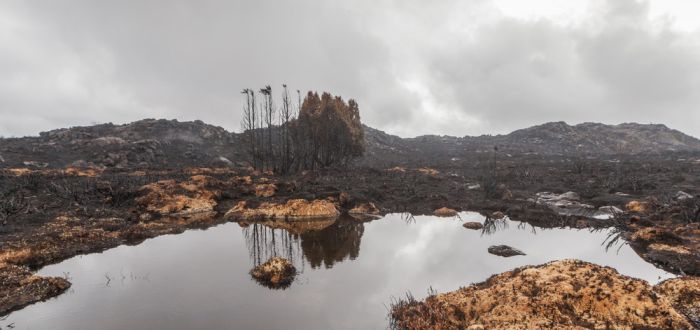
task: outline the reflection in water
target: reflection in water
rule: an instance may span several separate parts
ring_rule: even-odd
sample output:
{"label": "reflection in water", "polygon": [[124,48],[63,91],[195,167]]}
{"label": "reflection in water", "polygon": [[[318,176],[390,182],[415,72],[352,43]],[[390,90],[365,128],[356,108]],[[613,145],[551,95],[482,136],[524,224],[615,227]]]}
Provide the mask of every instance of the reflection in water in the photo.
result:
{"label": "reflection in water", "polygon": [[325,267],[330,268],[336,263],[348,259],[353,260],[358,257],[364,228],[364,224],[349,217],[342,217],[338,219],[306,221],[267,221],[247,223],[241,222],[240,225],[244,227],[243,233],[250,256],[254,266],[258,266],[270,258],[279,256],[287,259],[294,263],[300,261],[302,269],[306,261],[313,268]]}
{"label": "reflection in water", "polygon": [[[526,265],[536,265],[555,260],[573,258],[613,267],[623,274],[655,283],[673,276],[645,262],[628,246],[608,253],[602,245],[609,231],[594,232],[569,228],[538,228],[535,237],[530,227],[511,220],[489,220],[490,235],[462,228],[463,221],[486,221],[482,215],[464,212],[460,214],[462,220],[417,215],[407,222],[400,214],[391,214],[380,220],[362,223],[351,219],[305,222],[229,223],[202,231],[188,231],[179,235],[167,235],[148,240],[137,246],[121,246],[101,253],[75,257],[39,270],[39,275],[56,276],[70,273],[73,292],[11,313],[7,320],[0,320],[0,328],[14,322],[17,329],[242,329],[387,329],[386,307],[392,298],[412,291],[421,300],[430,286],[439,292],[452,291],[470,283],[482,282],[492,275]],[[272,256],[291,257],[300,273],[287,290],[270,290],[253,281],[248,271],[251,264]],[[489,254],[486,249],[493,245],[509,245],[527,252],[526,256],[503,258]],[[106,287],[104,274],[148,274],[149,281],[113,281]],[[302,270],[300,266],[306,263],[313,266]]]}
{"label": "reflection in water", "polygon": [[504,230],[508,228],[508,218],[504,217],[499,219],[495,219],[490,217],[486,217],[483,224],[482,235],[491,235],[495,233],[500,230]]}

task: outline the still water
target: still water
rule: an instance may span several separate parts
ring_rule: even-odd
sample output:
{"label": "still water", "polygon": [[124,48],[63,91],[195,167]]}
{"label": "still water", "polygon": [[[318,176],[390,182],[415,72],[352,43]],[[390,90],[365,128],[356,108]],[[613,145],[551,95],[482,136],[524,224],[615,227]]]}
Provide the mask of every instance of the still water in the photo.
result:
{"label": "still water", "polygon": [[[607,236],[607,231],[591,232],[587,230],[534,228],[527,224],[507,220],[488,227],[486,232],[462,228],[463,221],[484,221],[483,217],[475,213],[461,213],[460,218],[450,219],[422,216],[409,219],[399,214],[389,215],[382,219],[364,223],[349,218],[335,221],[302,222],[292,225],[269,223],[242,226],[236,223],[228,223],[205,230],[193,230],[177,235],[163,236],[148,240],[137,246],[122,246],[100,253],[75,257],[39,270],[41,275],[69,276],[73,286],[63,295],[10,314],[0,325],[3,329],[12,322],[16,329],[384,329],[388,327],[387,310],[392,298],[402,296],[409,290],[417,299],[425,297],[430,287],[439,292],[450,291],[515,267],[567,258],[574,258],[614,267],[621,273],[654,283],[672,276],[639,258],[628,246],[614,247],[607,251],[602,244]],[[255,282],[248,273],[251,267],[273,255],[290,258],[300,272],[290,287],[284,290],[271,290]],[[487,247],[504,243],[521,250],[528,255],[504,258],[489,254]]]}

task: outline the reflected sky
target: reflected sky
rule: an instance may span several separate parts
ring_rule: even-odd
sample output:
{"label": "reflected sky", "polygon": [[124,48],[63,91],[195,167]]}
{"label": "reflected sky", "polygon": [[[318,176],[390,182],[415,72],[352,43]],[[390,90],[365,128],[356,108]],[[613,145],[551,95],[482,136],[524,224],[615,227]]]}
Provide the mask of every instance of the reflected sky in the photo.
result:
{"label": "reflected sky", "polygon": [[[461,213],[461,220],[419,216],[407,222],[397,214],[366,223],[343,219],[332,224],[315,227],[312,231],[290,233],[280,228],[256,227],[258,245],[251,244],[252,224],[244,228],[233,222],[205,230],[197,230],[148,240],[137,246],[122,246],[101,253],[75,257],[40,270],[40,274],[58,276],[68,273],[73,284],[69,292],[46,302],[33,305],[11,314],[0,326],[14,323],[17,329],[214,329],[218,328],[265,329],[330,329],[384,329],[388,326],[387,309],[392,297],[402,296],[409,290],[417,298],[423,298],[431,287],[439,292],[450,291],[515,267],[567,258],[574,258],[614,267],[621,273],[654,283],[673,276],[643,261],[627,246],[606,251],[602,244],[608,233],[571,229],[540,229],[510,221],[489,235],[461,227],[463,221],[484,221],[483,216],[473,213]],[[248,273],[258,258],[274,254],[284,255],[286,250],[294,256],[294,263],[301,272],[287,290],[271,290],[257,284]],[[528,254],[507,259],[487,253],[488,245],[507,244]],[[265,255],[261,257],[252,252],[253,247]],[[275,237],[275,245],[270,244],[270,237]]]}

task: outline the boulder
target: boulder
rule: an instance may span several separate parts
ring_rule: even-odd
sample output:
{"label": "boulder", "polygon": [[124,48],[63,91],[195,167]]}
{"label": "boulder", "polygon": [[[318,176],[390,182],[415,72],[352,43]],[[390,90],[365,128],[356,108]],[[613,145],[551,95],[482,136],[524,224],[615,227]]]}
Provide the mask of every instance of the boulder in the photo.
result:
{"label": "boulder", "polygon": [[437,209],[434,211],[434,215],[440,217],[453,217],[458,215],[458,212],[455,210],[450,208],[444,207]]}
{"label": "boulder", "polygon": [[598,210],[603,213],[611,215],[616,215],[624,213],[624,211],[617,207],[613,206],[603,206],[598,209]]}
{"label": "boulder", "polygon": [[494,246],[490,246],[488,249],[488,252],[495,255],[503,257],[510,257],[520,255],[524,255],[526,254],[519,250],[506,245],[498,245]]}
{"label": "boulder", "polygon": [[479,222],[465,222],[463,225],[464,228],[475,230],[480,230],[483,228],[483,224]]}
{"label": "boulder", "polygon": [[693,199],[694,197],[694,196],[682,191],[678,191],[675,196],[675,199],[680,201],[684,200]]}

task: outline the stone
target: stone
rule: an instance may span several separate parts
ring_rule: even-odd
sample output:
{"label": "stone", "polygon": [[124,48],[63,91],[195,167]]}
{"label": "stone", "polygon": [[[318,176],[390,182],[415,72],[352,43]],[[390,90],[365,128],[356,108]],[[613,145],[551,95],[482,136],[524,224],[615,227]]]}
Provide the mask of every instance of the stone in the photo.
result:
{"label": "stone", "polygon": [[465,222],[463,225],[464,228],[475,230],[480,230],[483,228],[483,224],[479,222]]}
{"label": "stone", "polygon": [[525,253],[519,250],[506,245],[498,245],[494,246],[490,246],[488,249],[488,252],[495,255],[503,257],[510,257],[520,255],[525,255]]}
{"label": "stone", "polygon": [[458,215],[458,212],[455,210],[450,208],[444,207],[437,209],[434,211],[434,215],[440,217],[453,217]]}

